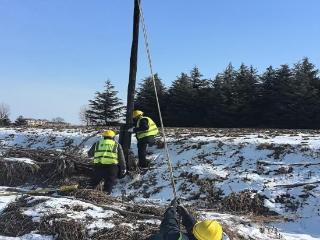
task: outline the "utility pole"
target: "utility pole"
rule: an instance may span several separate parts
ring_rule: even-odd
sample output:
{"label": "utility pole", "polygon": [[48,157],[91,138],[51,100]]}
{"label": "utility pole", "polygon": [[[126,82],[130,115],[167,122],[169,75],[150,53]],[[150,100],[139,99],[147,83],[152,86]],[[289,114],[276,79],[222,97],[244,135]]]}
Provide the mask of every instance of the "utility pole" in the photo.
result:
{"label": "utility pole", "polygon": [[126,124],[123,126],[121,128],[119,141],[123,148],[124,153],[128,168],[130,170],[134,169],[136,165],[133,159],[129,158],[129,153],[131,142],[131,134],[126,130],[133,126],[133,120],[132,115],[134,108],[134,98],[136,81],[137,63],[138,48],[139,32],[139,27],[140,13],[139,8],[140,0],[134,0],[133,26],[133,35],[131,49],[130,63],[129,78],[127,98]]}

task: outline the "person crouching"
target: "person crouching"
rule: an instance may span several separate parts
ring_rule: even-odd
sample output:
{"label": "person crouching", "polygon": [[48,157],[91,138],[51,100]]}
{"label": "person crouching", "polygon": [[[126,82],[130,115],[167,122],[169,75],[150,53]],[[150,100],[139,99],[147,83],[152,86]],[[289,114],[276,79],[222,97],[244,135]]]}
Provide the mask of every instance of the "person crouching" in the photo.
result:
{"label": "person crouching", "polygon": [[[122,178],[126,173],[126,167],[125,160],[122,148],[120,144],[114,140],[115,132],[111,130],[107,130],[102,133],[103,139],[93,144],[88,153],[88,157],[94,157],[93,164],[94,169],[93,174],[91,181],[91,186],[95,187],[99,184],[101,180],[104,180],[104,188],[103,190],[110,194],[119,174]],[[118,173],[120,169],[120,174]]]}

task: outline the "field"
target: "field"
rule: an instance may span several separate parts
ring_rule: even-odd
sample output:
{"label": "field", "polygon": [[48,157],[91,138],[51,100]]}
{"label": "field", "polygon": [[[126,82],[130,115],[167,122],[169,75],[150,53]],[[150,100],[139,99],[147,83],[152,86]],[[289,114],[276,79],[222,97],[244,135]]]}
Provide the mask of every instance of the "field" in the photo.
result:
{"label": "field", "polygon": [[[99,137],[94,136],[95,130],[75,129],[36,129],[0,128],[0,239],[134,239],[147,239],[158,230],[163,212],[172,199],[172,192],[165,153],[161,141],[148,149],[152,166],[148,171],[131,173],[117,183],[111,196],[106,196],[102,191],[89,189],[90,161],[86,156],[86,152]],[[183,202],[199,219],[210,218],[219,220],[230,239],[320,239],[320,231],[318,226],[320,221],[320,132],[308,130],[206,129],[167,129],[169,152],[172,160],[177,191]],[[136,142],[133,137],[132,144],[133,155],[137,154]]]}

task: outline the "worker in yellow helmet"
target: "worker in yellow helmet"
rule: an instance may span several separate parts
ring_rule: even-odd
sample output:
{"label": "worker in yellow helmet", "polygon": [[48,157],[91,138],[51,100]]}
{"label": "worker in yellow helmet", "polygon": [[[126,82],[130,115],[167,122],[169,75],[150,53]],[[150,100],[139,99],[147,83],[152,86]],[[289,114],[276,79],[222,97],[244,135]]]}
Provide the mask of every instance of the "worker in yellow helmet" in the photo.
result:
{"label": "worker in yellow helmet", "polygon": [[[153,236],[152,240],[221,240],[223,235],[222,226],[216,221],[212,220],[196,221],[194,217],[184,207],[179,204],[174,200],[172,204],[166,211],[163,219],[160,226],[160,231],[157,235]],[[185,233],[181,232],[178,223],[177,212],[181,216],[183,224],[187,232]]]}
{"label": "worker in yellow helmet", "polygon": [[159,133],[159,131],[155,123],[151,118],[144,116],[143,112],[139,110],[135,110],[134,112],[133,110],[133,118],[135,126],[135,127],[129,129],[128,131],[136,134],[138,151],[139,165],[140,168],[145,168],[149,166],[149,163],[146,158],[147,151],[147,146],[153,144],[155,136]]}
{"label": "worker in yellow helmet", "polygon": [[126,173],[126,167],[125,160],[122,148],[120,144],[114,140],[115,132],[111,130],[107,130],[102,133],[102,139],[93,144],[88,153],[88,157],[93,157],[94,170],[93,175],[91,181],[91,185],[94,187],[99,184],[101,180],[104,180],[104,191],[110,194],[118,176],[123,177]]}

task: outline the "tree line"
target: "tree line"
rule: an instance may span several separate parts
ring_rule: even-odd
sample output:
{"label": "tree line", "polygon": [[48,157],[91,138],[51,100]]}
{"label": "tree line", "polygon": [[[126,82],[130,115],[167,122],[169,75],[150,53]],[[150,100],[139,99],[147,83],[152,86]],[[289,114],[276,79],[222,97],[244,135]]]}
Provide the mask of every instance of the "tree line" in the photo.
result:
{"label": "tree line", "polygon": [[[320,79],[315,65],[310,62],[307,57],[290,67],[287,63],[277,68],[270,66],[260,75],[253,66],[247,66],[243,64],[236,70],[231,63],[213,79],[204,78],[199,69],[195,67],[188,73],[182,73],[172,82],[171,86],[166,87],[158,74],[154,76],[165,126],[178,127],[248,127],[281,128],[320,128]],[[88,124],[101,124],[106,125],[117,124],[124,113],[124,108],[111,82],[107,80],[104,92],[96,92],[95,100],[90,100],[88,108],[81,112]],[[135,100],[135,108],[144,111],[150,117],[159,122],[158,114],[153,85],[151,77],[145,77],[137,89]]]}

